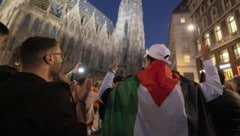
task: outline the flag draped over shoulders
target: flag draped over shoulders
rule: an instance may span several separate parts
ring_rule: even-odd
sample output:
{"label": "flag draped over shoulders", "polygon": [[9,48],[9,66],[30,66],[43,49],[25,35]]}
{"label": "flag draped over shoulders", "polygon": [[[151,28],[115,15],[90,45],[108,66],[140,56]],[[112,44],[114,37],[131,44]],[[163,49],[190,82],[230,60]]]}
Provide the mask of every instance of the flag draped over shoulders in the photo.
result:
{"label": "flag draped over shoulders", "polygon": [[177,136],[213,136],[214,134],[211,123],[206,110],[204,99],[201,93],[201,89],[198,85],[187,80],[184,80],[174,73],[171,72],[169,65],[162,61],[156,60],[149,65],[147,69],[138,72],[136,76],[128,78],[110,91],[106,105],[106,109],[102,127],[102,136]]}
{"label": "flag draped over shoulders", "polygon": [[104,118],[102,130],[102,135],[105,136],[129,136],[133,135],[134,125],[136,117],[137,111],[137,102],[138,100],[137,95],[137,91],[139,84],[138,80],[134,77],[129,77],[131,78],[126,79],[124,84],[121,84],[112,90],[110,92],[108,101],[106,105],[105,117]]}
{"label": "flag draped over shoulders", "polygon": [[158,106],[160,106],[171,92],[179,81],[179,77],[176,74],[172,73],[169,67],[165,62],[161,61],[158,60],[158,61],[151,62],[153,63],[145,70],[141,70],[143,71],[138,72],[137,77],[140,81],[143,86],[147,88],[148,91],[151,95],[154,101],[157,105]]}

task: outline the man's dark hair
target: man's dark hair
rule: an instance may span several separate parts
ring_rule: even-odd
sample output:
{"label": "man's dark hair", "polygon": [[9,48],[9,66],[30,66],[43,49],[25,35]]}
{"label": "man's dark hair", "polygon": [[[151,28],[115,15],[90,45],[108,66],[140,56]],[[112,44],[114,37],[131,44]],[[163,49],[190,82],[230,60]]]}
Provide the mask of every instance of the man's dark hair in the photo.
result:
{"label": "man's dark hair", "polygon": [[81,87],[83,85],[86,79],[87,78],[79,78],[77,81],[77,82]]}
{"label": "man's dark hair", "polygon": [[115,76],[113,80],[114,85],[115,83],[123,81],[124,77],[122,76]]}
{"label": "man's dark hair", "polygon": [[4,35],[8,35],[9,34],[9,30],[6,25],[4,25],[1,21],[0,24],[0,34]]}
{"label": "man's dark hair", "polygon": [[51,49],[57,45],[57,41],[55,39],[47,37],[43,37],[37,36],[35,37],[30,37],[25,40],[22,44],[20,50],[21,58],[23,67],[24,65],[28,65],[37,64],[39,59],[45,59],[43,58],[38,58],[41,57],[45,57],[40,55]]}
{"label": "man's dark hair", "polygon": [[13,75],[13,74],[18,72],[18,69],[15,68],[11,66],[5,65],[0,65],[0,82],[2,82],[8,80],[11,75]]}
{"label": "man's dark hair", "polygon": [[147,55],[147,60],[151,61],[149,62],[151,63],[156,60],[156,59],[152,57],[149,55]]}

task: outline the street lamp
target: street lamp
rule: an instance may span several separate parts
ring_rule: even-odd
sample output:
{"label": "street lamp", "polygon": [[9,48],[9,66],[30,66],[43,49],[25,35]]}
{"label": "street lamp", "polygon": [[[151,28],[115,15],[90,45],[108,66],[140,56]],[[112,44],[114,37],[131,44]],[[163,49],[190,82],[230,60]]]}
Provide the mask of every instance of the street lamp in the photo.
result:
{"label": "street lamp", "polygon": [[83,67],[79,67],[78,72],[81,74],[85,72],[85,69]]}
{"label": "street lamp", "polygon": [[195,29],[195,25],[191,24],[190,23],[187,27],[188,30],[190,31],[194,31]]}

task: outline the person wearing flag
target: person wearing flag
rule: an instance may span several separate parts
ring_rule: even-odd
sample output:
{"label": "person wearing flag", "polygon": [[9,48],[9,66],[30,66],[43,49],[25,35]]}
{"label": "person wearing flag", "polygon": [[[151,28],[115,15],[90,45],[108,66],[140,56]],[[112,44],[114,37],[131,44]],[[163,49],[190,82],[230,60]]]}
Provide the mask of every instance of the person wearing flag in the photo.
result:
{"label": "person wearing flag", "polygon": [[155,44],[151,46],[147,55],[147,59],[146,68],[136,73],[136,75],[126,79],[120,84],[109,91],[105,91],[112,86],[114,75],[118,68],[118,61],[115,61],[111,66],[112,69],[107,73],[100,88],[100,98],[106,106],[105,115],[102,126],[102,136],[204,136],[214,136],[215,134],[210,116],[206,107],[206,101],[210,101],[222,94],[222,88],[216,67],[212,63],[210,59],[210,48],[206,47],[203,47],[201,53],[206,75],[206,82],[199,84],[185,80],[181,80],[178,74],[172,72],[169,66],[170,64],[169,58],[170,52],[168,48],[163,44]]}

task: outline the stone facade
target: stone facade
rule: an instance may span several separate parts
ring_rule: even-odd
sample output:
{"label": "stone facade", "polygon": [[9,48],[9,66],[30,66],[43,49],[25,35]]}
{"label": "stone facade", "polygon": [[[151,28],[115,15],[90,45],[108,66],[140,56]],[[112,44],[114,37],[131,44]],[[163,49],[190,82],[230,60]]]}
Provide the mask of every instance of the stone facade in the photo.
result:
{"label": "stone facade", "polygon": [[[0,60],[1,64],[19,65],[19,57],[18,48],[23,40],[30,36],[37,36],[35,35],[47,36],[58,39],[64,54],[65,59],[62,70],[66,73],[73,68],[75,64],[79,62],[89,70],[89,71],[97,73],[105,73],[113,59],[117,55],[114,55],[115,51],[118,47],[113,40],[114,25],[112,23],[106,16],[85,0],[76,0],[77,3],[69,5],[68,0],[54,0],[64,8],[63,13],[59,16],[50,0],[10,0],[12,1],[3,0],[0,4],[0,20],[10,28],[10,34],[7,43],[1,46],[0,53]],[[138,64],[131,67],[140,67],[139,61]],[[117,54],[123,56],[125,54]],[[136,53],[140,55],[140,52]]]}

